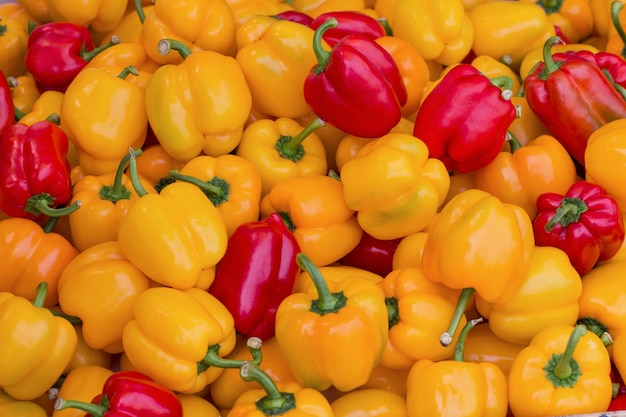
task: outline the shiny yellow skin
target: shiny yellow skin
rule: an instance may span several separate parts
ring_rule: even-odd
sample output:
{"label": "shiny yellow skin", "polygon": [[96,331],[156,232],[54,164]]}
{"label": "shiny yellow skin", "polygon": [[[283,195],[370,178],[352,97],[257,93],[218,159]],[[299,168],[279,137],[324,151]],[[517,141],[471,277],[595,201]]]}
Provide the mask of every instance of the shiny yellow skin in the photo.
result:
{"label": "shiny yellow skin", "polygon": [[48,309],[35,306],[30,300],[7,292],[0,292],[0,338],[3,342],[0,346],[0,367],[3,371],[0,375],[0,387],[8,394],[17,400],[33,400],[43,395],[57,380],[61,375],[71,359],[77,344],[77,337],[75,329],[69,321],[64,318],[54,316]]}
{"label": "shiny yellow skin", "polygon": [[[98,45],[106,44],[111,40],[112,36],[116,36],[120,39],[120,44],[129,43],[133,43],[137,44],[143,48],[143,37],[142,32],[143,26],[140,20],[133,1],[129,1],[128,6],[123,17],[113,29],[106,32],[99,32],[93,31],[93,37]],[[144,0],[142,9],[144,14],[146,17],[154,11],[154,4],[150,1],[148,5]]]}
{"label": "shiny yellow skin", "polygon": [[[420,267],[407,267],[393,270],[378,284],[383,291],[386,299],[395,299],[397,303],[397,310],[394,315],[398,322],[390,324],[388,340],[382,358],[381,365],[394,369],[409,369],[417,360],[426,359],[437,361],[452,358],[459,332],[455,334],[452,343],[447,346],[442,346],[439,340],[439,336],[446,331],[453,316],[459,295],[459,291],[434,282],[426,277]],[[459,323],[460,328],[467,322],[466,318],[464,314]]]}
{"label": "shiny yellow skin", "polygon": [[50,16],[53,21],[61,21],[70,22],[89,27],[96,32],[107,32],[115,28],[125,15],[128,0],[97,0],[81,1],[79,8],[73,0],[47,0],[48,7]]}
{"label": "shiny yellow skin", "polygon": [[[331,264],[331,265],[318,267],[318,269],[326,281],[339,282],[345,278],[348,277],[357,275],[376,284],[380,283],[384,277],[364,269],[350,266],[335,264]],[[306,270],[302,270],[296,279],[293,292],[308,292],[315,286],[309,274]]]}
{"label": "shiny yellow skin", "polygon": [[534,248],[534,237],[531,220],[526,212],[519,206],[502,202],[487,192],[476,189],[470,189],[457,194],[444,208],[429,229],[429,235],[423,251],[422,266],[426,276],[435,281],[456,289],[472,287],[485,301],[496,304],[505,303],[513,297],[528,273]]}
{"label": "shiny yellow skin", "polygon": [[[518,141],[523,146],[524,146],[543,135],[550,135],[549,131],[545,125],[532,110],[529,106],[526,97],[520,95],[511,97],[511,103],[515,106],[518,117],[516,117],[510,125],[508,130]],[[510,149],[510,147],[506,145],[505,149]]]}
{"label": "shiny yellow skin", "polygon": [[183,43],[194,52],[202,50],[215,52],[223,54],[229,51],[234,44],[236,27],[234,15],[226,0],[204,0],[189,2],[180,2],[176,0],[165,0],[155,3],[154,10],[146,16],[142,26],[141,34],[144,46],[149,57],[159,64],[179,64],[183,59],[179,54],[173,53],[161,55],[158,49],[158,44],[161,39],[173,39]]}
{"label": "shiny yellow skin", "polygon": [[260,209],[261,217],[265,218],[274,212],[284,213],[288,214],[295,228],[293,232],[302,252],[308,256],[315,265],[320,266],[329,265],[337,261],[354,249],[360,240],[363,232],[358,223],[354,211],[347,206],[343,199],[343,187],[342,182],[325,175],[302,175],[280,182],[261,200]]}
{"label": "shiny yellow skin", "polygon": [[598,336],[588,331],[581,337],[573,353],[573,358],[577,363],[582,374],[572,386],[557,387],[547,378],[544,369],[552,355],[563,353],[574,327],[566,325],[555,325],[545,329],[535,336],[529,345],[519,352],[512,364],[509,375],[509,406],[516,417],[528,417],[554,415],[586,414],[606,410],[611,399],[612,391],[611,380],[609,375],[611,367],[609,353]]}
{"label": "shiny yellow skin", "polygon": [[117,241],[110,241],[97,244],[83,251],[66,266],[59,280],[59,303],[63,311],[82,320],[82,334],[87,344],[94,349],[101,349],[110,353],[119,353],[123,352],[122,341],[122,332],[125,325],[133,319],[133,306],[139,295],[150,287],[150,281],[141,271],[125,258]]}
{"label": "shiny yellow skin", "polygon": [[103,69],[89,68],[81,71],[74,79],[64,94],[60,109],[61,126],[71,142],[76,146],[79,162],[84,173],[88,175],[99,175],[115,172],[121,159],[128,153],[129,147],[140,148],[146,140],[148,121],[146,113],[146,100],[144,90],[131,82],[111,74]]}
{"label": "shiny yellow skin", "polygon": [[119,223],[117,237],[123,254],[148,277],[160,284],[180,289],[196,287],[207,289],[213,281],[215,274],[215,266],[225,253],[228,239],[226,227],[218,210],[198,187],[190,183],[178,181],[163,188],[160,194],[146,194],[133,204]]}
{"label": "shiny yellow skin", "polygon": [[275,147],[281,136],[289,136],[294,137],[304,129],[297,121],[287,118],[279,118],[275,120],[263,119],[255,121],[246,127],[236,152],[238,156],[245,158],[255,166],[261,176],[262,186],[262,197],[266,196],[279,182],[300,176],[317,175],[327,175],[327,162],[324,144],[318,135],[314,132],[310,133],[301,144],[304,151],[302,158],[296,161],[282,157]]}
{"label": "shiny yellow skin", "polygon": [[20,23],[26,32],[31,24],[37,25],[40,24],[35,17],[31,15],[29,11],[17,2],[10,1],[0,4],[0,18],[3,19],[5,18],[14,20]]}
{"label": "shiny yellow skin", "polygon": [[456,415],[470,417],[497,416],[506,416],[508,396],[506,378],[500,369],[492,363],[484,362],[480,363],[449,360],[434,362],[426,358],[415,363],[410,369],[407,379],[407,408],[409,417],[423,417]]}
{"label": "shiny yellow skin", "polygon": [[394,35],[406,40],[414,46],[425,61],[432,60],[443,65],[450,65],[460,63],[471,50],[476,29],[466,13],[462,0],[445,0],[434,3],[427,0],[396,0],[393,10],[392,27]]}
{"label": "shiny yellow skin", "polygon": [[474,58],[470,63],[473,66],[489,78],[493,78],[503,76],[509,77],[513,84],[511,90],[515,97],[519,92],[521,87],[521,81],[517,73],[514,71],[506,64],[489,55],[481,55]]}
{"label": "shiny yellow skin", "polygon": [[33,124],[55,115],[60,116],[61,105],[64,97],[64,93],[56,91],[51,90],[41,93],[34,102],[30,111],[23,116],[19,121],[21,123],[29,126]]}
{"label": "shiny yellow skin", "polygon": [[315,18],[321,14],[327,12],[345,10],[365,12],[365,0],[294,0],[289,4],[296,10],[305,13]]}
{"label": "shiny yellow skin", "polygon": [[396,269],[408,267],[422,267],[422,254],[428,236],[428,232],[422,231],[410,234],[401,239],[393,255],[392,266],[394,270]]}
{"label": "shiny yellow skin", "polygon": [[626,119],[619,119],[602,126],[592,133],[588,139],[585,154],[585,165],[586,169],[585,180],[598,184],[604,188],[606,192],[618,201],[622,212],[626,211],[626,192],[623,185],[626,180],[626,173],[624,169],[626,166]]}
{"label": "shiny yellow skin", "polygon": [[[534,66],[543,61],[543,45],[536,45],[522,58],[519,69],[519,73],[522,79],[526,78],[532,70]],[[551,49],[552,54],[563,52],[587,50],[597,54],[600,50],[591,44],[583,43],[571,43],[569,44],[557,44],[552,46]]]}
{"label": "shiny yellow skin", "polygon": [[16,20],[6,17],[0,16],[0,27],[3,27],[2,33],[0,37],[0,69],[6,77],[17,77],[26,74],[25,62],[28,40],[28,33],[20,23]]}
{"label": "shiny yellow skin", "polygon": [[385,390],[385,391],[394,393],[402,396],[406,396],[406,384],[408,373],[410,369],[392,369],[378,364],[371,372],[368,381],[359,388],[360,389],[372,388]]}
{"label": "shiny yellow skin", "polygon": [[136,84],[145,89],[153,73],[161,66],[149,58],[145,50],[141,44],[137,42],[121,42],[107,48],[99,53],[86,64],[85,68],[90,68],[94,67],[108,70],[111,73],[116,76],[124,67],[133,66],[138,70],[139,76],[129,74],[126,79]]}
{"label": "shiny yellow skin", "polygon": [[78,339],[76,348],[73,356],[71,360],[68,364],[64,372],[65,375],[77,368],[87,366],[98,366],[107,369],[112,366],[112,354],[103,350],[93,348],[87,344],[84,338],[81,325],[74,325]]}
{"label": "shiny yellow skin", "polygon": [[178,161],[166,152],[162,145],[156,142],[156,144],[143,147],[141,156],[136,160],[137,166],[137,171],[140,177],[147,180],[153,185],[157,184],[161,179],[169,176],[170,170],[175,169],[180,170],[185,164],[184,162]]}
{"label": "shiny yellow skin", "polygon": [[[160,143],[173,158],[185,162],[203,153],[212,156],[227,154],[236,148],[242,136],[243,128],[251,108],[252,97],[241,67],[234,58],[212,51],[198,51],[190,54],[180,65],[164,65],[154,72],[145,91],[147,117],[154,132]],[[177,55],[177,51],[171,51],[169,55]]]}
{"label": "shiny yellow skin", "polygon": [[40,94],[33,78],[29,74],[15,77],[14,81],[10,81],[9,83],[14,106],[24,113],[29,113]]}
{"label": "shiny yellow skin", "polygon": [[614,29],[610,14],[611,12],[611,4],[614,0],[589,0],[592,11],[592,15],[594,23],[593,26],[593,33],[603,38],[608,38]]}
{"label": "shiny yellow skin", "polygon": [[[590,0],[563,0],[558,9],[552,12],[546,12],[549,20],[554,25],[558,27],[569,42],[576,43],[582,41],[588,37],[593,33],[594,23],[594,18],[592,6]],[[537,3],[537,0],[522,0],[528,2]],[[611,8],[607,4],[607,10]],[[543,2],[549,3],[547,0]]]}
{"label": "shiny yellow skin", "polygon": [[23,8],[31,15],[40,22],[43,23],[52,21],[48,4],[49,0],[17,0],[17,4]]}
{"label": "shiny yellow skin", "polygon": [[199,395],[193,394],[186,394],[178,393],[177,396],[181,403],[183,410],[183,415],[186,417],[221,417],[220,411],[210,402]]}
{"label": "shiny yellow skin", "polygon": [[[270,16],[251,16],[237,31],[237,46],[236,59],[244,73],[252,94],[253,106],[259,112],[274,117],[300,118],[308,114],[310,109],[304,98],[303,84],[311,69],[317,62],[312,46],[314,31],[307,26],[287,20],[278,20]],[[324,49],[329,50],[328,45]]]}
{"label": "shiny yellow skin", "polygon": [[275,336],[279,346],[284,353],[297,382],[307,387],[322,391],[332,386],[340,391],[346,392],[354,389],[368,381],[371,370],[380,363],[388,335],[388,321],[383,292],[378,285],[357,275],[346,277],[338,282],[326,281],[329,290],[332,294],[342,292],[346,299],[345,304],[332,314],[322,314],[311,310],[312,302],[320,298],[314,286],[305,293],[293,293],[283,300],[277,311]]}
{"label": "shiny yellow skin", "polygon": [[357,216],[359,224],[365,232],[378,239],[391,239],[400,238],[424,229],[432,222],[439,207],[443,202],[449,190],[450,178],[444,164],[438,159],[429,157],[427,147],[424,142],[409,134],[392,133],[372,140],[361,148],[355,157],[345,163],[340,174],[343,185],[343,195],[348,207],[358,212]]}
{"label": "shiny yellow skin", "polygon": [[[115,371],[105,367],[93,365],[86,365],[77,368],[66,374],[66,377],[58,392],[58,397],[68,399],[90,403],[92,399],[101,393],[105,382]],[[62,410],[54,410],[52,417],[84,417],[85,412],[77,409],[69,408]]]}
{"label": "shiny yellow skin", "polygon": [[530,270],[516,293],[507,303],[496,306],[485,302],[480,297],[476,297],[476,308],[481,315],[488,319],[489,326],[495,335],[506,341],[523,345],[528,344],[535,335],[547,327],[553,325],[574,325],[578,319],[579,309],[578,301],[582,293],[582,285],[580,276],[572,266],[566,253],[556,247],[548,246],[537,246],[533,252]]}
{"label": "shiny yellow skin", "polygon": [[180,170],[181,174],[194,177],[204,182],[209,182],[215,178],[228,182],[228,197],[216,206],[222,218],[227,229],[229,238],[241,224],[258,220],[260,210],[261,190],[261,177],[255,166],[249,161],[239,156],[230,154],[225,154],[217,157],[202,155],[196,157],[187,162]]}
{"label": "shiny yellow skin", "polygon": [[226,0],[234,15],[237,29],[249,19],[259,15],[268,16],[272,16],[285,11],[295,10],[292,6],[280,0]]}
{"label": "shiny yellow skin", "polygon": [[503,202],[515,204],[523,208],[531,219],[535,218],[537,214],[536,201],[540,194],[551,192],[564,195],[572,184],[577,180],[576,168],[567,151],[556,138],[550,135],[542,135],[521,147],[514,152],[504,151],[497,155],[495,159],[487,165],[475,171],[474,179],[477,188],[489,192]]}
{"label": "shiny yellow skin", "polygon": [[408,417],[406,401],[405,397],[396,393],[376,388],[370,388],[351,391],[334,400],[331,404],[334,417],[359,417],[363,416],[376,417]]}
{"label": "shiny yellow skin", "polygon": [[470,362],[490,362],[494,364],[508,377],[512,362],[516,356],[526,345],[522,345],[508,342],[495,335],[487,322],[476,325],[468,334],[464,346],[464,360]]}
{"label": "shiny yellow skin", "polygon": [[0,391],[0,415],[15,417],[47,417],[47,413],[45,409],[36,403],[31,401],[20,401],[16,400],[1,390]]}
{"label": "shiny yellow skin", "polygon": [[478,56],[485,55],[491,56],[497,60],[503,59],[505,55],[510,57],[510,65],[513,70],[518,71],[522,60],[527,53],[536,48],[541,47],[547,39],[555,35],[555,30],[543,8],[536,4],[522,1],[489,1],[475,5],[467,13],[474,27],[474,36],[472,49]]}
{"label": "shiny yellow skin", "polygon": [[149,376],[157,382],[174,391],[191,394],[200,392],[221,374],[222,368],[211,366],[199,374],[197,363],[203,359],[212,345],[219,345],[218,355],[222,357],[230,353],[235,346],[236,338],[233,317],[223,304],[205,290],[194,288],[183,290],[166,287],[153,287],[143,292],[136,301],[134,308],[135,318],[125,326],[123,336],[124,351],[132,365],[139,371]]}

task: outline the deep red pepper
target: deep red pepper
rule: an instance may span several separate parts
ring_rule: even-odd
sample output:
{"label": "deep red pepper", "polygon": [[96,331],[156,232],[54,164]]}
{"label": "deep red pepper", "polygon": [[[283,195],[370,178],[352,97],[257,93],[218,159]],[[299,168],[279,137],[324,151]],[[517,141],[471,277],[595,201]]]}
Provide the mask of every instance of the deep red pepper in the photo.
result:
{"label": "deep red pepper", "polygon": [[263,220],[245,223],[238,227],[229,239],[226,251],[216,269],[215,278],[208,291],[225,305],[231,313],[234,319],[236,332],[246,337],[256,337],[266,341],[274,335],[276,310],[283,299],[292,293],[299,270],[295,257],[301,250],[293,234],[278,213],[274,213]]}
{"label": "deep red pepper", "polygon": [[561,41],[557,36],[546,40],[543,53],[543,61],[524,79],[524,91],[529,106],[551,133],[566,149],[577,162],[584,166],[584,155],[588,138],[596,129],[612,121],[626,117],[626,100],[597,64],[578,57],[570,60],[556,61],[551,54],[551,46]]}
{"label": "deep red pepper", "polygon": [[538,214],[533,222],[535,241],[538,246],[552,246],[562,249],[568,256],[572,264],[581,276],[590,271],[599,260],[607,260],[614,256],[620,249],[624,240],[625,232],[622,213],[616,200],[607,194],[601,186],[584,180],[580,180],[570,186],[565,195],[554,193],[543,193],[537,199]]}
{"label": "deep red pepper", "polygon": [[49,22],[38,26],[30,33],[25,58],[25,65],[27,70],[33,77],[40,92],[51,90],[64,92],[72,80],[88,63],[91,59],[101,51],[119,42],[119,38],[115,37],[108,43],[96,48],[90,30],[85,26],[69,22]]}
{"label": "deep red pepper", "polygon": [[287,20],[304,25],[305,26],[309,26],[313,20],[313,17],[303,12],[298,11],[294,10],[287,10],[272,16],[278,19]]}
{"label": "deep red pepper", "polygon": [[174,392],[154,381],[146,375],[136,371],[118,371],[111,375],[104,383],[102,393],[96,396],[91,403],[86,403],[69,399],[58,398],[55,404],[55,410],[74,408],[87,412],[87,416],[100,417],[183,417],[182,404]]}
{"label": "deep red pepper", "polygon": [[67,158],[67,154],[69,143],[66,135],[59,126],[44,119],[29,126],[19,123],[11,125],[0,138],[0,209],[9,216],[29,218],[36,221],[43,220],[47,216],[55,216],[67,214],[76,209],[78,205],[57,209],[55,207],[66,204],[71,199],[71,168]]}
{"label": "deep red pepper", "polygon": [[14,107],[10,87],[4,74],[0,69],[0,135],[11,126],[14,122]]}
{"label": "deep red pepper", "polygon": [[510,99],[512,95],[512,80],[508,77],[489,79],[471,64],[458,64],[445,74],[439,82],[427,96],[418,110],[414,124],[413,135],[425,142],[429,149],[429,156],[441,160],[450,172],[466,173],[483,167],[495,159],[501,150],[506,138],[507,131],[516,116],[515,106]]}
{"label": "deep red pepper", "polygon": [[401,108],[407,100],[407,93],[399,69],[390,54],[380,45],[366,36],[353,34],[345,36],[329,51],[323,49],[321,42],[324,32],[337,25],[336,18],[329,18],[315,31],[313,46],[318,62],[306,79],[304,85],[304,96],[312,111],[327,123],[348,134],[366,138],[380,137],[387,133],[400,122],[402,115]]}
{"label": "deep red pepper", "polygon": [[577,58],[578,58],[597,65],[611,81],[619,87],[626,88],[626,60],[616,54],[605,51],[594,52],[587,50],[580,50],[578,51],[573,51],[559,52],[552,55],[555,62],[563,62]]}
{"label": "deep red pepper", "polygon": [[402,239],[383,240],[377,239],[367,233],[363,232],[361,239],[355,248],[341,259],[340,263],[344,265],[360,268],[374,273],[384,277],[392,271],[393,267],[393,256],[399,244]]}
{"label": "deep red pepper", "polygon": [[374,40],[386,35],[385,29],[379,21],[363,12],[346,10],[344,11],[335,11],[323,13],[314,18],[308,26],[314,30],[316,30],[326,21],[331,18],[337,19],[337,26],[331,28],[325,31],[322,37],[331,48],[335,45],[345,36],[351,34],[359,34]]}

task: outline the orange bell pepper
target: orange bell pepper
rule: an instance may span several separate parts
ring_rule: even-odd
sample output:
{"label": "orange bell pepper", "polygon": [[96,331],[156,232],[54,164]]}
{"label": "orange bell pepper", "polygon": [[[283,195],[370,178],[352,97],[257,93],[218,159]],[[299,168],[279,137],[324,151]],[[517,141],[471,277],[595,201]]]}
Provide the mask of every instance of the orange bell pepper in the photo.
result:
{"label": "orange bell pepper", "polygon": [[429,233],[425,231],[420,232],[414,233],[405,236],[399,243],[393,256],[392,265],[393,270],[406,267],[422,267],[422,256],[424,247]]}
{"label": "orange bell pepper", "polygon": [[143,46],[142,26],[146,16],[154,11],[154,2],[144,0],[139,2],[133,0],[128,2],[124,15],[116,26],[112,29],[106,32],[102,32],[92,31],[94,40],[99,45],[105,44],[113,36],[117,36],[121,43],[136,43]]}
{"label": "orange bell pepper", "polygon": [[16,21],[21,24],[25,31],[29,32],[33,27],[39,25],[40,23],[27,9],[17,2],[13,1],[8,1],[0,4],[0,18],[8,18]]}
{"label": "orange bell pepper", "polygon": [[[382,276],[364,269],[355,267],[337,264],[333,264],[326,266],[321,266],[317,268],[327,282],[338,283],[347,277],[358,276],[373,283],[378,284],[384,279]],[[294,286],[293,292],[301,292],[305,293],[311,291],[314,287],[314,283],[309,274],[306,270],[302,270],[296,279]]]}
{"label": "orange bell pepper", "polygon": [[375,415],[381,417],[408,417],[407,406],[405,397],[399,394],[382,389],[372,388],[367,389],[361,389],[352,391],[343,395],[331,402],[334,417],[348,417],[358,415]]}
{"label": "orange bell pepper", "polygon": [[174,169],[179,170],[186,164],[182,161],[178,161],[169,154],[162,145],[158,143],[143,147],[141,157],[136,160],[137,172],[140,178],[144,178],[154,186],[158,185],[162,179],[169,177],[169,172]]}
{"label": "orange bell pepper", "polygon": [[128,42],[116,44],[106,49],[97,55],[88,62],[85,68],[98,68],[108,70],[109,73],[116,75],[120,73],[122,69],[131,66],[137,68],[137,76],[128,76],[128,80],[145,89],[152,75],[160,66],[148,57],[142,45],[138,43]]}
{"label": "orange bell pepper", "polygon": [[17,0],[17,4],[21,7],[25,9],[28,13],[41,23],[50,22],[52,21],[49,10],[48,4],[48,0]]}
{"label": "orange bell pepper", "polygon": [[218,409],[209,401],[196,394],[187,394],[177,393],[176,395],[181,403],[184,417],[221,417],[222,415]]}
{"label": "orange bell pepper", "polygon": [[374,388],[380,389],[400,395],[404,397],[406,396],[406,384],[407,378],[410,368],[404,369],[394,369],[383,366],[379,364],[372,371],[366,383],[359,387],[359,389]]}
{"label": "orange bell pepper", "polygon": [[550,135],[549,130],[532,110],[529,106],[525,96],[519,94],[510,98],[515,107],[517,116],[510,125],[508,130],[512,136],[516,138],[520,145],[525,146],[531,141],[542,135]]}
{"label": "orange bell pepper", "polygon": [[286,2],[275,0],[226,0],[234,15],[237,29],[246,22],[249,18],[253,18],[256,16],[274,16],[284,11],[295,10],[292,6]]}
{"label": "orange bell pepper", "polygon": [[[64,97],[64,93],[52,90],[48,90],[39,95],[33,104],[30,111],[18,116],[20,123],[30,126],[40,121],[45,120],[51,121],[56,124],[60,124],[60,111],[62,102]],[[74,144],[70,142],[71,147],[75,148]],[[68,154],[70,152],[68,148]]]}
{"label": "orange bell pepper", "polygon": [[25,59],[29,34],[25,28],[17,21],[0,14],[0,50],[3,52],[0,55],[0,71],[7,77],[17,77],[26,74]]}
{"label": "orange bell pepper", "polygon": [[[85,402],[91,402],[93,398],[102,393],[102,388],[105,382],[114,372],[114,371],[106,367],[91,365],[86,365],[77,368],[66,374],[63,382],[57,394],[57,397],[65,398]],[[83,417],[85,412],[78,409],[70,408],[60,410],[54,410],[52,417]]]}
{"label": "orange bell pepper", "polygon": [[594,27],[594,18],[592,6],[590,0],[563,0],[559,1],[547,0],[524,0],[541,6],[544,9],[551,23],[560,30],[563,35],[569,42],[574,43],[580,42],[588,37],[592,34]]}

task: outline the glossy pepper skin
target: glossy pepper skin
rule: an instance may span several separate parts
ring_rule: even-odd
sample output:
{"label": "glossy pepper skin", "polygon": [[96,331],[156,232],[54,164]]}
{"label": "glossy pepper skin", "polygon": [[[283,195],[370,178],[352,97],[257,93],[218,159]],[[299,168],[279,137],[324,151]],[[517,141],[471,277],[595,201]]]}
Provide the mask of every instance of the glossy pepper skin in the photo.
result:
{"label": "glossy pepper skin", "polygon": [[563,0],[559,1],[543,0],[526,0],[542,7],[545,11],[549,20],[565,37],[571,43],[577,43],[585,39],[592,34],[594,23],[594,14],[589,0]]}
{"label": "glossy pepper skin", "polygon": [[[448,71],[434,88],[426,97],[418,110],[415,121],[413,135],[425,142],[428,147],[430,157],[442,160],[448,170],[462,173],[476,170],[486,165],[494,159],[502,149],[508,128],[516,116],[515,108],[510,100],[512,93],[509,86],[502,90],[476,68],[469,64],[458,64]],[[433,120],[437,124],[437,128],[433,128]]]}
{"label": "glossy pepper skin", "polygon": [[6,76],[17,77],[22,75],[26,72],[24,60],[26,54],[29,34],[25,28],[17,21],[9,17],[3,16],[0,11],[0,47],[3,53],[0,59],[0,69]]}
{"label": "glossy pepper skin", "polygon": [[581,180],[571,185],[565,194],[550,193],[542,194],[537,198],[537,207],[539,212],[533,223],[536,244],[543,246],[549,245],[562,249],[568,256],[572,264],[580,275],[584,275],[592,269],[599,260],[608,260],[618,252],[622,245],[625,236],[623,217],[617,202],[599,185]]}
{"label": "glossy pepper skin", "polygon": [[16,400],[2,391],[0,391],[0,415],[27,417],[47,417],[48,414],[44,408],[35,402],[31,401],[22,401]]}
{"label": "glossy pepper skin", "polygon": [[337,26],[331,28],[325,31],[322,37],[331,48],[335,45],[345,36],[351,34],[360,34],[375,40],[378,38],[386,35],[385,29],[380,22],[371,16],[361,11],[353,10],[342,10],[340,11],[328,12],[318,15],[310,22],[308,26],[315,30],[323,23],[331,18],[337,19]]}
{"label": "glossy pepper skin", "polygon": [[92,399],[92,404],[59,397],[55,403],[55,410],[61,410],[68,408],[77,408],[89,413],[92,417],[113,417],[117,416],[140,417],[183,417],[182,404],[174,392],[159,384],[143,373],[135,371],[117,371],[107,378],[102,388],[102,392]]}
{"label": "glossy pepper skin", "polygon": [[404,396],[398,393],[381,388],[362,388],[342,395],[331,403],[334,417],[348,417],[358,415],[364,415],[373,414],[382,417],[408,417],[407,411],[406,400]]}
{"label": "glossy pepper skin", "polygon": [[355,248],[346,255],[340,259],[340,264],[355,267],[369,271],[384,277],[393,270],[393,256],[402,238],[386,240],[377,239],[365,232],[363,232],[361,239]]}
{"label": "glossy pepper skin", "polygon": [[13,103],[12,92],[9,85],[7,81],[6,75],[0,70],[0,137],[14,122],[14,107]]}
{"label": "glossy pepper skin", "polygon": [[77,7],[70,2],[62,0],[48,0],[49,11],[51,19],[56,22],[69,22],[88,27],[94,32],[107,32],[114,29],[123,18],[127,7],[128,1],[124,0],[93,0],[82,4],[82,7]]}
{"label": "glossy pepper skin", "polygon": [[389,53],[374,40],[363,35],[353,34],[342,37],[329,52],[322,47],[321,39],[325,31],[336,26],[338,20],[330,18],[317,28],[313,41],[313,47],[318,62],[306,78],[304,84],[304,97],[313,112],[326,122],[347,133],[362,137],[373,138],[385,135],[399,122],[402,116],[402,106],[406,103],[407,95],[403,80],[397,65]]}
{"label": "glossy pepper skin", "polygon": [[214,280],[208,291],[224,304],[232,314],[235,322],[235,331],[246,337],[256,336],[264,341],[274,336],[276,311],[282,300],[292,293],[299,268],[296,262],[296,255],[301,251],[297,241],[278,213],[273,213],[263,220],[241,224],[229,239],[227,249],[217,268]]}
{"label": "glossy pepper skin", "polygon": [[[61,386],[58,390],[57,397],[68,399],[75,401],[91,402],[94,397],[101,394],[104,382],[115,372],[109,368],[109,364],[100,366],[98,365],[83,365],[66,372]],[[57,417],[83,417],[86,413],[78,409],[70,408],[62,410],[54,410],[54,406],[52,416]]]}

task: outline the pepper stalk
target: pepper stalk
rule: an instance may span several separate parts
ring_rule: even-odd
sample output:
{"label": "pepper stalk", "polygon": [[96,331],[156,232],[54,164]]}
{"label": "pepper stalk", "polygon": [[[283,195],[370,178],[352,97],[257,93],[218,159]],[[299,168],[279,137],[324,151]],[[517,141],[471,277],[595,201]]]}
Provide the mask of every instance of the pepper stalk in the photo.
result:
{"label": "pepper stalk", "polygon": [[440,337],[440,342],[442,346],[446,347],[450,345],[457,330],[461,319],[469,301],[475,292],[474,288],[469,287],[463,289],[457,301],[456,307],[448,329],[447,331],[442,333]]}
{"label": "pepper stalk", "polygon": [[265,416],[275,416],[284,414],[296,407],[295,398],[294,394],[280,391],[271,377],[256,364],[244,361],[240,369],[240,375],[243,380],[247,382],[253,381],[258,383],[267,394],[255,403],[257,409]]}

